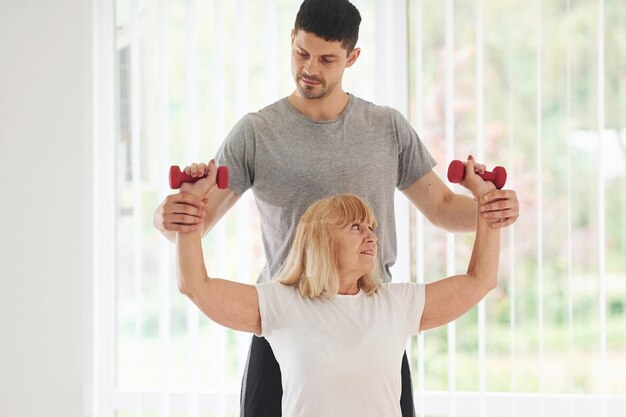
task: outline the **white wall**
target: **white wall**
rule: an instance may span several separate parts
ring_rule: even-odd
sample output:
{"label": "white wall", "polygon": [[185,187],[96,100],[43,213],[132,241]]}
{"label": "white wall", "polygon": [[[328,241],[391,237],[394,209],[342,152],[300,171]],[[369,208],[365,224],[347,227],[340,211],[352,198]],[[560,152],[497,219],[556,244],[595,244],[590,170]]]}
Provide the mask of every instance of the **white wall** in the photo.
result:
{"label": "white wall", "polygon": [[92,102],[91,75],[91,2],[87,0],[0,0],[0,267],[0,415],[9,417],[71,417],[89,414],[89,385],[91,381],[91,198],[90,189]]}

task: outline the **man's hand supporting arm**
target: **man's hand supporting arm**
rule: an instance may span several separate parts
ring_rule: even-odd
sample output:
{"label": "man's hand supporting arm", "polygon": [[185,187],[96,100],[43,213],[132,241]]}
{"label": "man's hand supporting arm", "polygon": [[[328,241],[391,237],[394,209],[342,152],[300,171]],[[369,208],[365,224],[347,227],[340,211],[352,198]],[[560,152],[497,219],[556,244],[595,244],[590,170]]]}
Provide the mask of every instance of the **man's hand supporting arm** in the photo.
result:
{"label": "man's hand supporting arm", "polygon": [[[239,199],[239,195],[229,189],[221,190],[216,187],[209,192],[205,202],[197,196],[187,191],[183,191],[167,196],[163,202],[156,208],[153,218],[153,224],[167,239],[174,243],[176,242],[176,232],[184,233],[199,230],[204,237],[222,217],[225,213],[229,211]],[[189,167],[185,168],[186,173],[193,176],[204,176],[206,165],[200,163],[200,167],[192,171]]]}

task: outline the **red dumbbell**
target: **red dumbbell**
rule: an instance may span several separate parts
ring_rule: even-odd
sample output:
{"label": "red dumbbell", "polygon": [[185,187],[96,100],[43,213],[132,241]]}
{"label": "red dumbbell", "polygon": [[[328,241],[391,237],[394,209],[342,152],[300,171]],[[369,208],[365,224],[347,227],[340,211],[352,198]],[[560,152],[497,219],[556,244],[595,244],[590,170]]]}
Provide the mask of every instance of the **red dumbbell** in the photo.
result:
{"label": "red dumbbell", "polygon": [[[193,177],[187,174],[179,168],[179,166],[174,165],[170,167],[169,176],[169,184],[172,189],[176,189],[180,188],[181,184],[185,182],[194,183],[199,180],[206,177],[208,173],[201,177]],[[224,189],[228,188],[228,166],[220,166],[217,170],[217,177],[216,181],[218,189]]]}
{"label": "red dumbbell", "polygon": [[[505,184],[507,177],[507,173],[504,167],[496,166],[492,172],[486,171],[482,174],[476,174],[486,181],[491,181],[495,185],[497,189],[501,189]],[[449,166],[447,176],[448,180],[452,183],[459,183],[464,178],[465,172],[465,166],[463,162],[459,160],[453,160]]]}

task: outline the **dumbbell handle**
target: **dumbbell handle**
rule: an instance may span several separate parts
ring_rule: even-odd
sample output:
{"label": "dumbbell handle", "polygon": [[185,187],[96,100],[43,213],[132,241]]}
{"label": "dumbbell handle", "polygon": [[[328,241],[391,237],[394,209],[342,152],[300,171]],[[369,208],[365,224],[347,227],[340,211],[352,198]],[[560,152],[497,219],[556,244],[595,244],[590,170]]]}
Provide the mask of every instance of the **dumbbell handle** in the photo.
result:
{"label": "dumbbell handle", "polygon": [[[176,165],[170,166],[169,177],[169,184],[172,189],[176,189],[180,188],[181,184],[185,182],[194,183],[199,180],[206,177],[208,173],[201,177],[193,177],[187,174],[183,171],[181,171],[180,167]],[[224,189],[228,188],[228,168],[225,166],[220,166],[217,170],[217,177],[216,181],[218,189]]]}
{"label": "dumbbell handle", "polygon": [[[507,177],[507,173],[504,167],[496,166],[492,172],[488,171],[478,175],[485,181],[490,181],[499,189],[503,188],[506,182]],[[464,178],[465,172],[465,166],[463,162],[458,160],[455,160],[450,163],[448,170],[448,180],[452,183],[459,183]]]}

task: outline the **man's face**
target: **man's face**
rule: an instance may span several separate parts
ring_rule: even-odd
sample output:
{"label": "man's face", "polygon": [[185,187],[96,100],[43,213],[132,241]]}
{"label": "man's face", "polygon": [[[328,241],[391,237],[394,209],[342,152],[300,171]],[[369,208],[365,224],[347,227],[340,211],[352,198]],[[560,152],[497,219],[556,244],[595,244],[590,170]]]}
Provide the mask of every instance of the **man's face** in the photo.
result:
{"label": "man's face", "polygon": [[341,83],[344,69],[352,65],[360,52],[357,47],[348,55],[346,50],[341,45],[340,41],[331,42],[304,31],[292,32],[292,53],[291,57],[292,71],[297,89],[302,96],[309,99],[319,99],[327,96],[334,91],[335,87]]}

